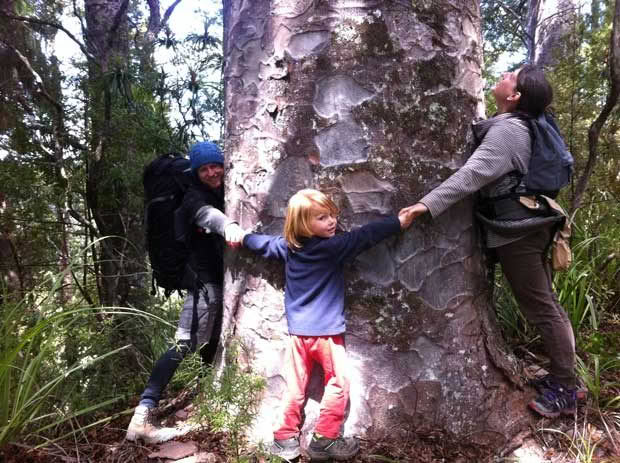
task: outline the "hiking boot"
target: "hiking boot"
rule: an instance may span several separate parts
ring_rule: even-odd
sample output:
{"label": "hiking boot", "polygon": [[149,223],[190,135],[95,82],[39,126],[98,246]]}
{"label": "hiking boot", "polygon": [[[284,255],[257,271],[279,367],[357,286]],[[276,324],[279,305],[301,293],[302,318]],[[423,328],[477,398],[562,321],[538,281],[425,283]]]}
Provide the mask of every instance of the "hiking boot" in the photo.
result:
{"label": "hiking boot", "polygon": [[[554,378],[551,374],[547,374],[543,376],[538,378],[528,380],[527,384],[537,390],[541,395],[547,389],[552,389],[556,383]],[[587,388],[581,384],[577,384],[575,393],[577,401],[584,401],[587,397]]]}
{"label": "hiking boot", "polygon": [[560,414],[571,415],[576,412],[577,399],[576,394],[577,388],[571,389],[550,381],[548,384],[549,388],[544,388],[541,394],[535,399],[529,403],[529,407],[541,415],[550,418],[558,417]]}
{"label": "hiking boot", "polygon": [[341,437],[334,439],[323,437],[315,433],[308,448],[308,453],[312,460],[319,461],[326,461],[330,459],[341,460],[346,460],[351,458],[359,452],[359,443],[357,439],[352,437],[345,438]]}
{"label": "hiking boot", "polygon": [[130,441],[135,441],[139,439],[151,444],[164,442],[186,434],[190,429],[170,428],[164,428],[156,425],[153,418],[153,409],[140,404],[135,410],[132,418],[127,430],[126,439]]}
{"label": "hiking boot", "polygon": [[275,439],[269,451],[270,454],[289,461],[294,459],[300,456],[301,452],[300,446],[299,442],[298,437],[290,437],[292,438],[277,440],[279,439]]}

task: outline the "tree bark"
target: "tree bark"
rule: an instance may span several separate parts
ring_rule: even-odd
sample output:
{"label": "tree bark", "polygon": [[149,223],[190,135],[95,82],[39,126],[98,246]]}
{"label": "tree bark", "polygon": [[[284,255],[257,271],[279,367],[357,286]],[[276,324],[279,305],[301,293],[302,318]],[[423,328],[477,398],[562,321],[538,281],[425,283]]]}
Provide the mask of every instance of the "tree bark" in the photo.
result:
{"label": "tree bark", "polygon": [[129,237],[121,213],[123,205],[129,202],[120,182],[114,182],[110,175],[117,162],[112,159],[113,135],[113,119],[110,89],[117,81],[105,82],[105,76],[109,79],[113,71],[119,79],[126,71],[128,56],[128,33],[127,16],[128,0],[85,0],[85,17],[86,21],[85,40],[90,54],[95,58],[89,65],[89,125],[91,130],[87,176],[87,202],[99,231],[103,237],[111,236],[103,240],[99,257],[101,272],[98,277],[100,291],[99,298],[103,305],[122,305],[127,296],[121,287],[125,271],[122,254],[124,246],[121,237]]}
{"label": "tree bark", "polygon": [[[478,2],[471,0],[440,0],[431,2],[323,0],[224,1],[225,40],[227,212],[245,227],[257,225],[260,232],[281,234],[287,199],[302,187],[314,187],[329,193],[341,209],[340,226],[348,230],[414,202],[461,166],[466,158],[469,125],[482,111],[481,46]],[[377,246],[356,259],[347,275],[347,347],[351,368],[351,402],[344,432],[369,437],[396,436],[420,429],[437,429],[462,442],[498,448],[506,445],[528,422],[523,394],[513,388],[519,381],[516,361],[506,351],[495,325],[488,282],[472,214],[472,201],[462,201],[434,221],[422,218],[411,230]],[[225,286],[226,342],[236,335],[247,348],[242,359],[267,378],[268,385],[251,439],[269,441],[285,385],[281,374],[287,335],[283,306],[283,266],[258,260],[243,252],[228,256]],[[317,417],[322,388],[320,375],[316,371],[309,387],[304,433],[306,438]]]}

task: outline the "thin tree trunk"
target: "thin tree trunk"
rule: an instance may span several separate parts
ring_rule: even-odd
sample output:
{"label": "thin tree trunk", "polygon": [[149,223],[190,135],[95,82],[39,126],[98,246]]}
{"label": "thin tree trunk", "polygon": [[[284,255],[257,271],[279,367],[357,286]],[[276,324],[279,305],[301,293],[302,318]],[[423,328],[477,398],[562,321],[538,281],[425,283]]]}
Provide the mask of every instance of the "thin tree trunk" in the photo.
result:
{"label": "thin tree trunk", "polygon": [[528,42],[526,45],[527,51],[527,62],[535,62],[536,52],[536,46],[538,34],[538,27],[539,27],[541,7],[545,0],[529,0],[528,10],[526,17],[526,35]]}
{"label": "thin tree trunk", "polygon": [[556,2],[543,2],[540,6],[536,28],[534,46],[534,62],[539,66],[546,69],[553,68],[558,60],[568,49],[568,39],[575,30],[575,24],[577,20],[577,8],[573,0],[559,0]]}
{"label": "thin tree trunk", "polygon": [[598,145],[600,132],[614,108],[616,107],[620,93],[620,0],[616,0],[615,6],[610,44],[609,69],[609,92],[607,96],[606,101],[599,115],[591,125],[588,132],[588,148],[589,154],[587,163],[585,168],[578,180],[571,206],[571,215],[581,206],[588,182],[596,166],[598,159]]}
{"label": "thin tree trunk", "polygon": [[181,0],[174,0],[161,17],[159,0],[147,0],[149,12],[148,24],[144,33],[137,33],[131,39],[128,11],[133,5],[127,0],[85,0],[86,21],[86,41],[89,53],[93,58],[89,64],[88,109],[89,124],[91,134],[87,184],[87,201],[101,236],[107,237],[101,242],[99,259],[100,279],[100,300],[105,305],[140,304],[139,300],[131,300],[131,287],[137,286],[134,281],[144,268],[145,254],[142,243],[142,225],[137,218],[138,212],[130,209],[130,192],[124,183],[110,175],[132,157],[136,150],[132,140],[118,140],[119,127],[125,122],[117,114],[117,102],[111,93],[114,87],[128,89],[127,76],[130,59],[130,43],[136,47],[132,56],[137,56],[141,64],[141,74],[146,80],[153,69],[153,51],[157,35]]}

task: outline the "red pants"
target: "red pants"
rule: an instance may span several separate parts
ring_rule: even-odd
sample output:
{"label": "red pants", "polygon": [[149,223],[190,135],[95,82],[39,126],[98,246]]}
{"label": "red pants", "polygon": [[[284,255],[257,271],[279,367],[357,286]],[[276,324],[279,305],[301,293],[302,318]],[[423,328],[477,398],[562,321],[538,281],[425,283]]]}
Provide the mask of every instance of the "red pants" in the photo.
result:
{"label": "red pants", "polygon": [[339,436],[349,396],[349,381],[346,374],[347,362],[343,335],[329,336],[300,336],[290,335],[290,342],[284,369],[284,374],[287,384],[287,388],[284,411],[281,423],[274,433],[274,438],[279,440],[286,439],[299,435],[302,409],[305,401],[305,393],[314,362],[318,362],[322,366],[324,373],[324,392],[320,407],[320,415],[314,431],[332,440]]}

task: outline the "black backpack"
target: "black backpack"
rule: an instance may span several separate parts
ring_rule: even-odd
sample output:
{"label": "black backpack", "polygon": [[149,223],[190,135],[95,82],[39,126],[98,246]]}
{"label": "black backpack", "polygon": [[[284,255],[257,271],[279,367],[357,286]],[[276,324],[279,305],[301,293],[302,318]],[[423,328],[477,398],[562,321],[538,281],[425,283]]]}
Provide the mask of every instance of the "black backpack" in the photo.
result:
{"label": "black backpack", "polygon": [[188,271],[187,264],[189,257],[189,250],[185,242],[185,227],[178,211],[185,193],[191,183],[191,174],[190,161],[177,153],[168,153],[160,156],[151,162],[145,169],[143,175],[143,181],[145,196],[145,214],[146,244],[153,273],[152,286],[152,294],[155,294],[155,285],[162,287],[167,298],[175,290],[189,289],[184,281]]}

